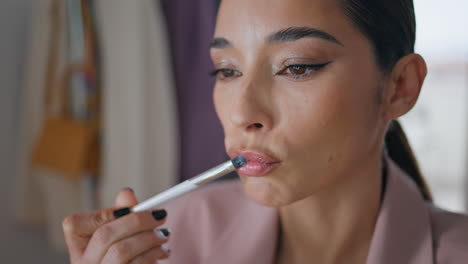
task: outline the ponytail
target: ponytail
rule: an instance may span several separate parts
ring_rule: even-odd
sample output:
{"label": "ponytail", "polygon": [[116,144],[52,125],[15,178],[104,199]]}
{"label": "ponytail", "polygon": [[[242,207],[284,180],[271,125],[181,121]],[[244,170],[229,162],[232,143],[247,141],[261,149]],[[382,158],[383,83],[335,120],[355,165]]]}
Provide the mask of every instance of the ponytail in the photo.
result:
{"label": "ponytail", "polygon": [[415,182],[419,189],[424,199],[424,200],[432,202],[433,201],[431,193],[426,182],[423,177],[414,154],[410,146],[406,136],[400,124],[397,120],[393,120],[390,125],[385,137],[385,143],[387,152],[389,156],[403,171],[407,173],[410,178]]}

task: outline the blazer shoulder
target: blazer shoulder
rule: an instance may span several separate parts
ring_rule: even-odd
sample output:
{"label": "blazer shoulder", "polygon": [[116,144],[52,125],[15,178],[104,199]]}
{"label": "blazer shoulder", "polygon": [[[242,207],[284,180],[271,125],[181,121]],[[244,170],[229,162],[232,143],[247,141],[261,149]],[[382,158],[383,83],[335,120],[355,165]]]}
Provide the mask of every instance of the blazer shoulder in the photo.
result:
{"label": "blazer shoulder", "polygon": [[[226,204],[232,205],[235,204],[239,204],[246,201],[245,200],[240,182],[236,180],[229,180],[227,181],[215,182],[173,200],[165,204],[168,209],[172,210],[176,213],[183,213],[187,211],[199,211],[206,207],[209,207],[213,209],[220,209],[224,208]],[[220,210],[214,210],[218,212]]]}
{"label": "blazer shoulder", "polygon": [[[203,187],[173,200],[163,205],[168,213],[168,225],[180,228],[187,227],[186,232],[199,232],[205,230],[213,230],[206,233],[215,234],[223,230],[227,224],[231,222],[235,218],[237,213],[242,212],[249,203],[248,198],[244,195],[240,181],[230,180],[225,182],[216,182]],[[196,229],[190,227],[197,226]]]}
{"label": "blazer shoulder", "polygon": [[172,264],[191,263],[205,263],[204,260],[212,254],[213,248],[217,248],[218,241],[224,237],[224,233],[229,230],[232,225],[248,204],[239,181],[227,181],[225,182],[216,182],[170,201],[162,206],[168,211],[167,221],[165,227],[171,229],[171,236],[167,244],[168,247],[175,249],[168,263]]}
{"label": "blazer shoulder", "polygon": [[439,263],[462,263],[456,261],[461,260],[466,261],[468,258],[468,216],[461,214],[447,211],[434,206],[430,204],[430,209],[432,228],[435,252]]}

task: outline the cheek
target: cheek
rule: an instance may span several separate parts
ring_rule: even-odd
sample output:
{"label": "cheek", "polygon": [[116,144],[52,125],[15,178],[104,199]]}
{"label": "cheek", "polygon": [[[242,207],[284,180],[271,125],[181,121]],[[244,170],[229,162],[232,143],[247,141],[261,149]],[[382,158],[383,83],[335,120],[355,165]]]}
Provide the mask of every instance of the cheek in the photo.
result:
{"label": "cheek", "polygon": [[220,103],[219,93],[217,87],[217,86],[215,83],[213,90],[212,97],[214,105],[215,111],[219,119],[220,119],[219,107]]}
{"label": "cheek", "polygon": [[311,83],[309,87],[292,88],[296,91],[290,94],[290,100],[282,100],[281,112],[283,122],[282,126],[288,131],[289,136],[287,137],[293,145],[307,145],[307,147],[321,145],[321,143],[332,146],[335,141],[340,139],[345,132],[353,128],[354,124],[359,116],[360,108],[363,105],[356,102],[357,97],[354,93],[349,93],[346,84],[336,81],[327,82],[326,80],[322,82]]}
{"label": "cheek", "polygon": [[226,113],[225,115],[227,103],[228,102],[224,99],[227,97],[226,93],[223,93],[218,84],[215,84],[213,91],[213,100],[216,113],[224,129],[225,129]]}
{"label": "cheek", "polygon": [[370,139],[376,135],[376,124],[378,117],[375,98],[376,81],[356,78],[355,75],[341,73],[339,78],[324,78],[299,87],[294,87],[292,92],[288,94],[289,99],[285,100],[285,95],[278,102],[281,109],[282,131],[288,150],[288,157],[294,165],[295,174],[299,179],[291,179],[289,185],[294,185],[301,182],[310,190],[314,189],[311,185],[320,188],[334,180],[353,164],[357,158],[361,157],[373,149],[373,145]]}
{"label": "cheek", "polygon": [[336,151],[342,149],[345,141],[354,142],[366,139],[366,134],[371,133],[378,118],[378,106],[376,98],[377,80],[371,72],[372,67],[363,67],[369,69],[366,75],[345,65],[339,66],[317,79],[296,87],[291,87],[289,94],[290,100],[284,100],[285,96],[277,102],[281,105],[284,124],[284,129],[288,130],[296,136],[290,137],[294,144],[302,144],[318,146],[328,146]]}

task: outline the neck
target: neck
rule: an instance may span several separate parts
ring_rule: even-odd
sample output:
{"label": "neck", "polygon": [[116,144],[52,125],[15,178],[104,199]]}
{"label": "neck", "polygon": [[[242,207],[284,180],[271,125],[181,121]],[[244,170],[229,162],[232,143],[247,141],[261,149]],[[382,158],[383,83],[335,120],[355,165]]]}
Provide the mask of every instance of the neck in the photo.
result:
{"label": "neck", "polygon": [[338,186],[334,186],[332,190],[328,189],[290,205],[283,207],[279,209],[281,228],[278,250],[278,263],[319,263],[323,264],[352,263],[365,263],[370,246],[374,228],[380,206],[382,176],[381,178],[380,155],[363,166],[355,166],[360,167],[359,171],[347,173],[346,178],[350,179]]}

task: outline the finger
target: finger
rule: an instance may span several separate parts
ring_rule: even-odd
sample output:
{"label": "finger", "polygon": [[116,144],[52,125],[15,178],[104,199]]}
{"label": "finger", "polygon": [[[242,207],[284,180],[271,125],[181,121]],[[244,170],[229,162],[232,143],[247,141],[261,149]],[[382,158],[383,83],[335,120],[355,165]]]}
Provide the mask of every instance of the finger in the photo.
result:
{"label": "finger", "polygon": [[[77,214],[66,217],[63,221],[62,226],[69,253],[72,260],[78,258],[83,254],[92,235],[99,227],[114,220],[116,215],[120,215],[121,216],[130,212],[128,209],[123,209],[118,212],[119,213],[114,215],[115,209],[109,208],[89,213]],[[116,199],[116,207],[130,207],[138,203],[135,195],[129,187],[120,192]]]}
{"label": "finger", "polygon": [[127,238],[119,241],[111,246],[103,258],[102,263],[126,263],[147,251],[151,249],[162,245],[162,244],[167,242],[168,237],[162,236],[161,233],[152,230],[150,231],[142,232]]}
{"label": "finger", "polygon": [[92,261],[101,260],[110,247],[117,242],[141,232],[147,231],[151,231],[165,222],[165,218],[167,214],[165,210],[158,210],[151,212],[147,211],[132,213],[98,228],[89,242],[84,255],[86,260]]}
{"label": "finger", "polygon": [[62,222],[62,226],[65,238],[66,243],[68,247],[69,253],[72,260],[78,258],[82,255],[85,250],[89,240],[94,232],[101,226],[114,220],[115,218],[113,214],[114,209],[109,208],[89,213],[77,214],[66,217]]}
{"label": "finger", "polygon": [[147,251],[133,259],[130,263],[131,264],[158,264],[154,261],[158,260],[160,260],[167,259],[170,255],[170,249],[164,246],[158,246]]}
{"label": "finger", "polygon": [[[105,224],[114,220],[115,218],[114,211],[118,208],[127,208],[132,206],[138,203],[135,195],[132,190],[127,188],[121,191],[118,195],[116,199],[116,208],[111,208],[103,209],[89,213],[77,214],[69,216],[64,219],[63,224],[64,232],[73,234],[81,236],[91,236],[96,230],[96,229]],[[126,211],[122,213],[124,214],[128,213],[131,211],[124,209],[119,212]]]}
{"label": "finger", "polygon": [[136,196],[134,192],[131,188],[126,188],[122,190],[121,190],[115,199],[115,206],[116,208],[127,207],[132,207],[137,204],[138,204],[138,201]]}
{"label": "finger", "polygon": [[90,236],[100,227],[105,224],[115,220],[114,211],[116,210],[112,208],[103,209],[89,213],[77,214],[66,217],[63,222],[63,229],[66,234],[71,234],[84,237]]}

